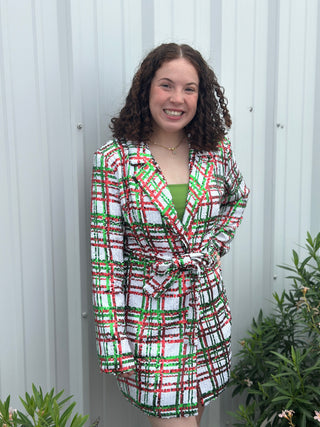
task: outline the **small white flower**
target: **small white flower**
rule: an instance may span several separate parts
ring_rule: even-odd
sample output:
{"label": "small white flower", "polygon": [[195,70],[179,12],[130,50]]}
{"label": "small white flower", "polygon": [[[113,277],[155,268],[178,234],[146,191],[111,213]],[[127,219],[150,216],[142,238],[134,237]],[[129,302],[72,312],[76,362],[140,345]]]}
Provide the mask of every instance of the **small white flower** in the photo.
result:
{"label": "small white flower", "polygon": [[318,421],[319,423],[320,421],[320,411],[315,411],[315,414],[314,419]]}
{"label": "small white flower", "polygon": [[248,378],[243,381],[248,385],[246,386],[251,387],[253,384],[253,382],[249,379]]}
{"label": "small white flower", "polygon": [[278,415],[280,418],[284,418],[288,420],[292,420],[292,415],[293,417],[294,411],[292,410],[284,410],[279,414]]}

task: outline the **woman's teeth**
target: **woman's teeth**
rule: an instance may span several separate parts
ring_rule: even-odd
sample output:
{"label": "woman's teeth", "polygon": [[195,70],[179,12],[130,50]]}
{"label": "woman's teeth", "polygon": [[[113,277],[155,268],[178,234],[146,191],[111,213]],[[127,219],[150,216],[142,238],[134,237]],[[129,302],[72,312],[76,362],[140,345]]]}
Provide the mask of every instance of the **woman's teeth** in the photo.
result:
{"label": "woman's teeth", "polygon": [[168,110],[165,109],[164,111],[167,115],[174,116],[179,116],[183,114],[184,113],[180,111]]}

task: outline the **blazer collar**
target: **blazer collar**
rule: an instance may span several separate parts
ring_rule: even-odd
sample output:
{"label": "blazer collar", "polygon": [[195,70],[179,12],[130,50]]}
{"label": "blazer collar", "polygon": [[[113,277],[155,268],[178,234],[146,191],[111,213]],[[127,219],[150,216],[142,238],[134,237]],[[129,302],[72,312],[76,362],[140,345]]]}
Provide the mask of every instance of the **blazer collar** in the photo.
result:
{"label": "blazer collar", "polygon": [[208,184],[213,172],[213,164],[207,160],[212,157],[212,153],[206,151],[200,152],[190,148],[189,161],[189,188],[186,202],[186,206],[182,222],[178,219],[177,212],[173,204],[170,190],[159,166],[154,159],[147,145],[143,142],[136,144],[137,143],[127,142],[129,164],[135,167],[133,175],[138,183],[149,196],[152,201],[170,226],[179,234],[188,248],[188,238],[192,233],[192,222],[199,209],[200,202],[206,193]]}
{"label": "blazer collar", "polygon": [[212,161],[213,157],[212,153],[205,151],[201,152],[191,149],[189,159],[189,188],[183,220],[184,227],[189,238],[193,232],[192,228],[193,220],[198,214],[199,209],[202,200],[206,195],[214,170],[215,163]]}
{"label": "blazer collar", "polygon": [[128,148],[128,159],[131,165],[142,165],[149,161],[153,161],[153,157],[146,143],[143,142],[135,143],[128,141],[126,144]]}

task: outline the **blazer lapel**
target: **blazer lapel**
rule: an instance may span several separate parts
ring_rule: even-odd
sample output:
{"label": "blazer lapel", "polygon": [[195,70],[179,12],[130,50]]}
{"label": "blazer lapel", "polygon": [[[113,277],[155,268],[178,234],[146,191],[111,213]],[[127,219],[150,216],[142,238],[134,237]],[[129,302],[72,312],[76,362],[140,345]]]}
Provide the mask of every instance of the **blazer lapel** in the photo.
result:
{"label": "blazer lapel", "polygon": [[177,215],[177,212],[173,203],[171,194],[166,181],[159,167],[155,161],[149,149],[142,143],[140,144],[130,144],[129,149],[129,161],[132,166],[134,166],[134,171],[132,175],[137,182],[143,189],[150,198],[165,220],[181,237],[184,242],[187,243],[186,234],[183,226]]}
{"label": "blazer lapel", "polygon": [[184,227],[189,237],[192,232],[192,226],[193,220],[197,214],[202,200],[205,196],[213,174],[214,174],[214,161],[208,161],[212,159],[212,155],[208,151],[198,152],[191,148],[190,153],[190,165],[189,188],[183,220]]}

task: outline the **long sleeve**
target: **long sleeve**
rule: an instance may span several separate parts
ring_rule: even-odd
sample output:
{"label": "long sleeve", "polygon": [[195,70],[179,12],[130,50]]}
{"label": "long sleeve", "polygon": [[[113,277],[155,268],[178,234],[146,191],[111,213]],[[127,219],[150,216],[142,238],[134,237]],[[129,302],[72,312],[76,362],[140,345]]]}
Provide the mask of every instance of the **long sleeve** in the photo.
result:
{"label": "long sleeve", "polygon": [[221,202],[217,225],[216,226],[213,232],[213,245],[221,257],[229,251],[231,242],[235,234],[235,232],[242,220],[244,210],[246,206],[249,194],[249,190],[246,186],[242,176],[238,168],[233,155],[230,142],[226,139],[220,147],[220,152],[223,159],[223,172],[225,183],[225,191]]}
{"label": "long sleeve", "polygon": [[91,250],[93,293],[93,305],[96,333],[97,349],[101,370],[105,372],[117,372],[130,370],[135,367],[134,357],[131,351],[130,344],[125,333],[125,298],[123,286],[125,272],[123,254],[123,247],[124,237],[119,192],[119,184],[116,171],[116,165],[111,158],[102,151],[95,153],[94,158],[92,181],[91,216]]}

